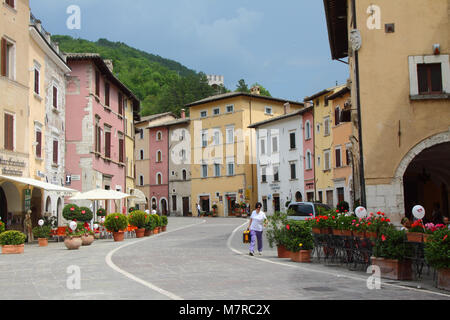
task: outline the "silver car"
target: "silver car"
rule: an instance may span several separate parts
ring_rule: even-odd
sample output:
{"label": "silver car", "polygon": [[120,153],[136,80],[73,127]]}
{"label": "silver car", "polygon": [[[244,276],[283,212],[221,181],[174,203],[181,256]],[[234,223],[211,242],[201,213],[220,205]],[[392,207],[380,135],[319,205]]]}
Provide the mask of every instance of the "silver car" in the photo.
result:
{"label": "silver car", "polygon": [[291,202],[288,207],[288,219],[297,220],[306,220],[307,218],[311,218],[315,216],[321,214],[318,212],[332,209],[328,205],[320,203],[308,202]]}

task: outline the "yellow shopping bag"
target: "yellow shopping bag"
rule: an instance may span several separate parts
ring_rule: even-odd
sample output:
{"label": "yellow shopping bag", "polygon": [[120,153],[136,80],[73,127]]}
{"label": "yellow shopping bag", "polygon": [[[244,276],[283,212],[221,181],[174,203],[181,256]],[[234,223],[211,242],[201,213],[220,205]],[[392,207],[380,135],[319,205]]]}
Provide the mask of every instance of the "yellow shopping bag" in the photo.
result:
{"label": "yellow shopping bag", "polygon": [[250,232],[249,230],[245,230],[243,234],[243,243],[250,243]]}

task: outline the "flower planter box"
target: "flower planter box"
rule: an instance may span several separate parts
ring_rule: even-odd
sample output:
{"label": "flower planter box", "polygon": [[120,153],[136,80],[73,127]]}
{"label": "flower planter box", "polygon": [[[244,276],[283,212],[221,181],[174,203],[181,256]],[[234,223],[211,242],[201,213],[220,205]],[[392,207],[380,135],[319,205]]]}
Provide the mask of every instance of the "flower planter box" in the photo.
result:
{"label": "flower planter box", "polygon": [[363,239],[366,237],[365,232],[366,231],[353,231],[353,235],[358,238]]}
{"label": "flower planter box", "polygon": [[139,229],[135,229],[136,238],[140,238],[144,237],[145,233],[145,228],[141,228]]}
{"label": "flower planter box", "polygon": [[159,232],[159,228],[158,227],[153,230],[153,234],[158,234]]}
{"label": "flower planter box", "polygon": [[428,238],[432,235],[430,234],[423,234],[423,240],[424,244],[426,242],[428,242]]}
{"label": "flower planter box", "polygon": [[437,288],[445,290],[450,291],[450,269],[448,268],[446,269],[439,269],[438,271],[438,275]]}
{"label": "flower planter box", "polygon": [[377,265],[380,269],[382,279],[383,278],[394,280],[412,280],[412,264],[410,260],[395,260],[382,258],[372,257],[371,258],[372,265]]}
{"label": "flower planter box", "polygon": [[77,250],[82,245],[82,241],[81,237],[67,237],[64,239],[64,243],[68,250]]}
{"label": "flower planter box", "polygon": [[120,232],[113,232],[113,235],[114,241],[119,242],[124,241],[124,237],[125,233],[122,231],[118,231]]}
{"label": "flower planter box", "polygon": [[376,239],[378,235],[377,232],[372,232],[366,231],[366,237],[370,239]]}
{"label": "flower planter box", "polygon": [[350,230],[343,230],[341,231],[343,236],[352,236],[352,231]]}
{"label": "flower planter box", "polygon": [[291,252],[284,247],[283,245],[279,245],[278,247],[277,245],[277,250],[278,258],[290,258],[291,256]]}
{"label": "flower planter box", "polygon": [[145,229],[144,236],[147,237],[151,236],[153,234],[153,230],[147,229]]}
{"label": "flower planter box", "polygon": [[2,254],[23,254],[24,252],[24,244],[20,244],[22,245],[3,245],[2,248]]}
{"label": "flower planter box", "polygon": [[291,252],[291,260],[295,262],[306,263],[312,262],[311,261],[311,250],[301,250],[298,252]]}
{"label": "flower planter box", "polygon": [[321,229],[319,228],[312,228],[312,232],[315,234],[321,234]]}
{"label": "flower planter box", "polygon": [[38,238],[38,241],[39,247],[44,247],[48,246],[48,239],[46,238]]}
{"label": "flower planter box", "polygon": [[83,236],[81,237],[82,241],[82,246],[87,246],[91,245],[94,241],[94,237],[93,235],[89,235],[87,236]]}
{"label": "flower planter box", "polygon": [[340,236],[342,236],[342,230],[336,229],[332,229],[333,235]]}
{"label": "flower planter box", "polygon": [[162,226],[161,229],[162,232],[166,232],[167,228],[167,226]]}
{"label": "flower planter box", "polygon": [[407,232],[407,240],[410,242],[415,242],[419,243],[423,242],[423,233],[417,232]]}

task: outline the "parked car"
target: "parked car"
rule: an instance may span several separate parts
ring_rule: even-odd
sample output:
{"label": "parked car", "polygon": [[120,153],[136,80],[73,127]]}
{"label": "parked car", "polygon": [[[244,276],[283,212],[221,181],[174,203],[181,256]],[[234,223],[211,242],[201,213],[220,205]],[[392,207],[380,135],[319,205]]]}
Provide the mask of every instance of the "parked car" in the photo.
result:
{"label": "parked car", "polygon": [[328,205],[320,203],[306,202],[291,202],[288,207],[288,219],[297,220],[304,220],[307,218],[316,217],[314,216],[319,215],[319,210],[332,210]]}

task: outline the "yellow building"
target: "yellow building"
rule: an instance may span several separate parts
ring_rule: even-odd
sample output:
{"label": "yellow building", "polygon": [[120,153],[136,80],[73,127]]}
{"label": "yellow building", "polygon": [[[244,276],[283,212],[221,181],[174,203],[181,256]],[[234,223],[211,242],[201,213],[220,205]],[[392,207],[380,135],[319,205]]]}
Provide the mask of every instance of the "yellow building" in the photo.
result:
{"label": "yellow building", "polygon": [[333,160],[333,133],[332,129],[334,121],[334,110],[327,98],[342,88],[342,86],[326,89],[304,99],[305,102],[312,102],[314,106],[314,153],[315,165],[316,197],[316,201],[327,204],[332,207],[336,206],[336,197],[334,193],[333,170],[335,164]]}
{"label": "yellow building", "polygon": [[259,95],[259,88],[254,87],[251,94],[235,92],[213,96],[187,105],[190,109],[191,163],[191,203],[194,217],[197,213],[197,204],[200,204],[202,212],[212,212],[213,205],[217,205],[217,212],[219,216],[228,216],[235,215],[235,204],[245,202],[253,208],[258,198],[257,185],[255,131],[247,127],[251,124],[284,114],[286,108],[294,110],[302,108],[303,103],[268,97]]}
{"label": "yellow building", "polygon": [[450,175],[450,113],[449,105],[450,89],[450,69],[449,65],[450,47],[450,21],[449,16],[450,4],[448,0],[401,0],[397,1],[381,0],[375,2],[368,0],[324,0],[332,59],[348,58],[350,77],[352,85],[352,120],[358,143],[355,147],[361,179],[361,202],[370,211],[385,211],[395,222],[405,215],[411,217],[412,206],[419,204],[425,207],[426,219],[431,219],[435,204],[439,205],[442,214],[449,216]]}

